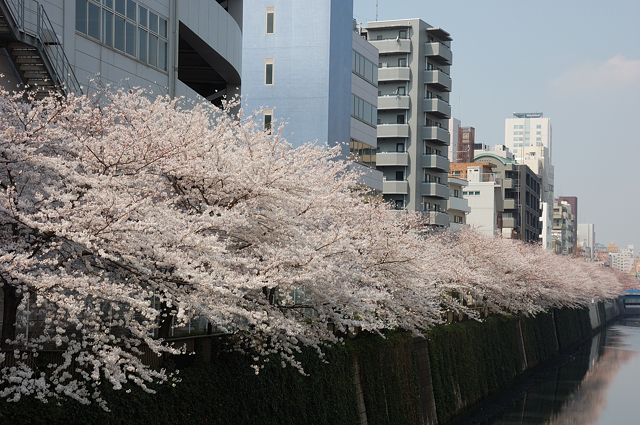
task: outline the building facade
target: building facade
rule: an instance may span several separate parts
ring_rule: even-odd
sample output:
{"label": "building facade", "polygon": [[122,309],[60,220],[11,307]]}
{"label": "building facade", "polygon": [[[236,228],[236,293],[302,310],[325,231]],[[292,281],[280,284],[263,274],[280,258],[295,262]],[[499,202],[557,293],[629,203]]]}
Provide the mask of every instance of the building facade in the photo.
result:
{"label": "building facade", "polygon": [[541,180],[526,164],[518,164],[513,160],[497,155],[494,150],[475,155],[475,163],[488,163],[494,165],[493,172],[501,175],[504,201],[504,208],[502,216],[502,237],[516,239],[531,243],[536,243],[540,242],[541,226],[540,219],[541,215],[540,202]]}
{"label": "building facade", "polygon": [[541,241],[544,248],[551,249],[551,233],[553,217],[554,187],[554,170],[552,160],[552,130],[550,118],[544,118],[542,113],[514,113],[512,118],[507,118],[505,122],[505,145],[513,154],[517,163],[526,164],[541,178],[542,185],[541,190],[541,202],[545,204],[541,207],[543,211]]}
{"label": "building facade", "polygon": [[375,158],[377,129],[378,51],[360,35],[360,30],[353,24],[353,0],[334,0],[322,2],[283,0],[256,0],[244,9],[243,22],[245,26],[243,45],[243,108],[247,111],[261,111],[265,128],[284,123],[283,137],[295,147],[313,141],[342,147],[342,158],[352,158],[364,174],[363,184],[382,192],[382,173],[375,170]]}
{"label": "building facade", "polygon": [[449,175],[448,178],[448,182],[450,190],[449,197],[447,205],[447,209],[449,217],[449,227],[452,229],[458,229],[465,226],[467,222],[466,217],[470,212],[468,201],[463,195],[466,189],[469,184],[468,181],[460,178]]}
{"label": "building facade", "polygon": [[44,86],[65,85],[67,91],[86,92],[94,82],[131,87],[149,88],[155,93],[194,99],[205,98],[219,104],[223,97],[239,93],[241,80],[242,0],[228,0],[224,2],[214,2],[206,0],[192,0],[185,2],[170,0],[66,0],[62,1],[0,0],[0,10],[6,26],[0,26],[0,67],[15,70],[3,78],[2,84],[15,87],[15,79],[19,78],[19,84]]}
{"label": "building facade", "polygon": [[368,22],[366,29],[367,38],[379,51],[377,138],[378,152],[376,159],[377,168],[383,173],[383,197],[400,209],[424,212],[429,218],[431,224],[448,227],[450,219],[446,211],[449,192],[447,181],[449,166],[447,150],[450,140],[448,127],[451,110],[449,99],[451,88],[450,67],[452,63],[451,37],[445,30],[432,26],[419,19]]}
{"label": "building facade", "polygon": [[578,198],[574,196],[561,196],[556,199],[559,202],[564,202],[568,203],[571,207],[571,209],[574,221],[574,225],[572,229],[571,239],[574,243],[573,252],[576,252],[578,245],[578,223],[579,219],[578,212]]}
{"label": "building facade", "polygon": [[595,249],[596,244],[595,239],[595,228],[594,224],[580,223],[577,226],[577,245],[582,251],[584,257],[590,260],[594,258],[595,254]]}
{"label": "building facade", "polygon": [[502,191],[502,177],[494,171],[495,165],[487,163],[451,163],[451,175],[456,178],[465,180],[469,183],[462,193],[463,197],[467,201],[469,209],[465,222],[470,226],[476,228],[479,232],[491,237],[500,236],[502,232],[504,205]]}

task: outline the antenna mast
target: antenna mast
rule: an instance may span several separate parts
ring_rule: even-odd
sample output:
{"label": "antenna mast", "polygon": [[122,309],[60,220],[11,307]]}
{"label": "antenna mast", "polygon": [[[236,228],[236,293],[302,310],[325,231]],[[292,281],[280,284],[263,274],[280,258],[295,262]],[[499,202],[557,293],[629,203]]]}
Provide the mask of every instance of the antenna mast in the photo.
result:
{"label": "antenna mast", "polygon": [[378,0],[376,0],[376,19],[374,20],[378,21]]}

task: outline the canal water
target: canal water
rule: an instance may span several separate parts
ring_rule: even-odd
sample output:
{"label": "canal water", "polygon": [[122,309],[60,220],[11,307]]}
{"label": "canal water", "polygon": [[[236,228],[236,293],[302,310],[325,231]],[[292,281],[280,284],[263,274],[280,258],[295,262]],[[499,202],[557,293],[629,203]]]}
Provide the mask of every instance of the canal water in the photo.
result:
{"label": "canal water", "polygon": [[469,417],[458,422],[462,424],[503,425],[547,424],[552,425],[640,425],[640,317],[631,317],[613,323],[575,351],[560,357],[554,364],[544,367],[509,390],[474,411]]}

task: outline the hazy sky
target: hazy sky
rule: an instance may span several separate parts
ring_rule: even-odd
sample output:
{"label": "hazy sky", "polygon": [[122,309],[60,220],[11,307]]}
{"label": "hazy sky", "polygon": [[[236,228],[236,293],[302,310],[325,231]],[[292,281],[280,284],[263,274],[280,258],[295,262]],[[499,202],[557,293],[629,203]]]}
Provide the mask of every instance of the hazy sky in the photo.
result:
{"label": "hazy sky", "polygon": [[[634,243],[636,252],[640,251],[640,190],[638,176],[640,145],[640,0],[546,0],[530,1],[508,0],[378,0],[378,20],[419,18],[450,33],[452,37],[453,64],[451,70],[453,85],[451,96],[452,115],[462,120],[462,125],[476,127],[476,141],[492,145],[504,143],[504,122],[514,112],[541,112],[551,120],[553,131],[553,163],[555,167],[555,196],[578,196],[578,223],[595,223],[596,242],[607,244],[612,241],[622,247]],[[376,0],[354,0],[354,14],[356,21],[364,23],[375,20]]]}

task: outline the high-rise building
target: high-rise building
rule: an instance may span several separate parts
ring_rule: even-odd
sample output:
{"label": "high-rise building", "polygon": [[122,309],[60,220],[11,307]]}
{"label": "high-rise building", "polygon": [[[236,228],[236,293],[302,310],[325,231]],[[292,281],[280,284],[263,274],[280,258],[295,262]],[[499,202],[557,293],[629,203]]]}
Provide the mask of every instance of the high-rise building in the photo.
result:
{"label": "high-rise building", "polygon": [[595,228],[594,224],[581,223],[577,225],[577,245],[582,249],[582,253],[585,258],[589,259],[593,259],[595,255],[596,244],[595,239]]}
{"label": "high-rise building", "polygon": [[526,164],[541,178],[542,184],[541,192],[542,212],[542,246],[551,250],[551,230],[553,226],[554,176],[554,168],[552,162],[552,133],[551,122],[549,118],[544,118],[542,113],[514,113],[512,118],[507,118],[505,122],[505,145],[514,155],[518,163]]}
{"label": "high-rise building", "polygon": [[449,164],[447,149],[451,139],[448,128],[451,111],[449,96],[451,89],[450,67],[452,62],[450,34],[440,28],[434,27],[419,19],[404,19],[400,20],[369,22],[366,28],[368,40],[379,50],[379,69],[377,133],[379,151],[393,154],[383,159],[379,153],[376,159],[377,167],[384,174],[383,190],[384,198],[400,208],[427,213],[431,223],[440,226],[449,226],[449,218],[446,211],[449,190],[447,179]]}
{"label": "high-rise building", "polygon": [[151,88],[154,93],[184,96],[192,99],[205,98],[218,104],[224,95],[239,94],[240,85],[242,30],[242,0],[229,0],[222,2],[203,0],[176,1],[172,0],[84,0],[68,1],[40,0],[0,0],[0,20],[7,25],[0,25],[0,69],[7,71],[0,83],[11,88],[23,84],[47,90],[55,86],[65,86],[67,91],[86,92],[91,79],[132,87]]}
{"label": "high-rise building", "polygon": [[574,253],[578,245],[578,228],[577,224],[579,219],[578,212],[578,198],[574,196],[561,196],[557,198],[557,201],[562,202],[566,202],[570,205],[574,220],[574,225],[572,229],[572,233],[571,237],[575,245],[573,248]]}
{"label": "high-rise building", "polygon": [[457,157],[455,162],[465,163],[474,162],[475,127],[459,127],[459,139],[458,146]]}
{"label": "high-rise building", "polygon": [[552,235],[552,248],[556,253],[568,255],[573,254],[575,245],[575,241],[573,240],[574,228],[576,226],[575,217],[572,211],[571,205],[565,201],[555,201],[554,205]]}
{"label": "high-rise building", "polygon": [[248,111],[261,110],[265,128],[270,127],[273,122],[284,123],[283,137],[294,146],[314,141],[341,146],[344,159],[351,156],[366,173],[364,184],[382,192],[382,173],[375,170],[378,79],[378,51],[362,37],[353,20],[353,0],[331,0],[322,2],[281,0],[255,0],[244,9],[243,20],[245,30],[243,37],[243,108]]}
{"label": "high-rise building", "polygon": [[457,157],[459,138],[460,137],[459,130],[461,126],[461,121],[458,119],[453,117],[449,119],[448,127],[450,134],[450,142],[448,148],[448,157],[451,162],[457,162]]}

